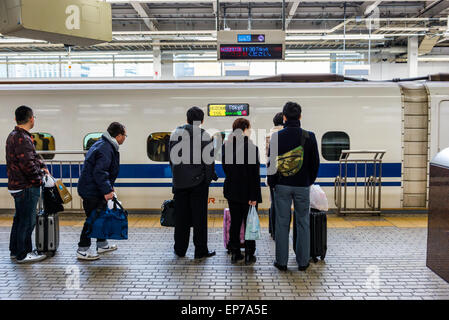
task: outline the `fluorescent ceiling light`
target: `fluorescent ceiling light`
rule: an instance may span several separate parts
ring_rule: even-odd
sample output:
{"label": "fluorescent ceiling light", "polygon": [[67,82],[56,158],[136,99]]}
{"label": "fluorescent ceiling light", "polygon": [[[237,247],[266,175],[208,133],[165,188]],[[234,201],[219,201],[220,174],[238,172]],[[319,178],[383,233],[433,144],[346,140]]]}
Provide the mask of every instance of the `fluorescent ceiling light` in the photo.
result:
{"label": "fluorescent ceiling light", "polygon": [[449,60],[449,56],[430,56],[428,57],[418,57],[418,61],[421,62],[448,62]]}
{"label": "fluorescent ceiling light", "polygon": [[[214,2],[217,0],[135,0],[131,1],[127,0],[105,0],[105,2],[114,3],[127,3],[131,2],[148,3],[182,3],[203,2],[205,3],[210,2]],[[282,2],[282,0],[222,0],[223,3],[250,2],[259,2],[277,3]],[[306,2],[328,2],[341,3],[345,2],[345,0],[300,0]],[[365,2],[365,0],[354,0],[350,2],[360,3]],[[409,0],[397,0],[394,2],[409,2]],[[424,0],[424,2],[431,2],[436,0]],[[381,2],[387,1],[389,0],[381,0]]]}
{"label": "fluorescent ceiling light", "polygon": [[19,38],[11,37],[7,37],[9,38],[0,38],[0,43],[47,43],[46,41],[29,39]]}
{"label": "fluorescent ceiling light", "polygon": [[197,35],[206,34],[204,35],[216,34],[217,31],[213,30],[184,30],[186,31],[178,30],[172,30],[168,31],[115,31],[111,33],[114,35],[171,35],[175,35],[179,34],[181,35],[190,34]]}
{"label": "fluorescent ceiling light", "polygon": [[345,40],[343,39],[350,40],[385,40],[385,35],[380,35],[376,34],[369,36],[371,35],[360,34],[362,35],[355,35],[352,34],[348,35],[336,35],[314,36],[288,36],[286,37],[286,41],[291,40],[291,41],[300,40],[316,40],[314,41],[321,40]]}

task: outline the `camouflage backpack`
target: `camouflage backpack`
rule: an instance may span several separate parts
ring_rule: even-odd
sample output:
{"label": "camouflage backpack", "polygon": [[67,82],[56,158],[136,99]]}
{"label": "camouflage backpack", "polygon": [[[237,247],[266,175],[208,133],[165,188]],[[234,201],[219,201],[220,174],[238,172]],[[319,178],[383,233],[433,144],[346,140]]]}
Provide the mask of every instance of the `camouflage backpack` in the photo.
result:
{"label": "camouflage backpack", "polygon": [[302,130],[301,142],[300,146],[297,147],[281,155],[277,156],[276,161],[278,174],[286,177],[294,175],[298,173],[302,166],[304,157],[304,148],[306,140],[309,138],[309,134],[307,130]]}

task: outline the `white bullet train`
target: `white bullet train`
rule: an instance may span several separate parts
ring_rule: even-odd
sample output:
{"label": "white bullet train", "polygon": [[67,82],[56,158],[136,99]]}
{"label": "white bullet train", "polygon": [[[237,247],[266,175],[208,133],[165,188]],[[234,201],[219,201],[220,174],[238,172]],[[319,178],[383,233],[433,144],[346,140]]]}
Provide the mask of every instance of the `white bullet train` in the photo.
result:
{"label": "white bullet train", "polygon": [[[52,166],[54,177],[62,177],[66,185],[72,185],[73,202],[66,208],[80,209],[81,203],[76,191],[76,183],[79,176],[79,165],[84,158],[82,151],[88,149],[112,121],[119,121],[127,127],[128,138],[120,148],[121,165],[116,187],[119,197],[128,209],[145,210],[159,210],[163,201],[171,198],[171,171],[167,160],[168,152],[166,144],[170,133],[175,127],[186,122],[186,110],[192,106],[200,106],[205,112],[204,128],[222,136],[231,130],[233,121],[240,116],[248,118],[252,124],[254,139],[263,151],[265,147],[265,131],[273,126],[272,119],[287,101],[295,101],[302,106],[302,127],[315,133],[319,146],[321,163],[317,182],[327,194],[330,208],[334,207],[334,182],[339,173],[339,157],[342,150],[386,150],[382,166],[382,209],[426,208],[428,196],[428,162],[440,150],[449,146],[449,76],[440,74],[413,81],[372,82],[368,81],[348,81],[340,75],[290,75],[255,80],[147,81],[141,80],[13,81],[0,81],[0,153],[0,209],[13,209],[13,198],[8,194],[4,143],[14,124],[14,110],[21,105],[27,105],[35,109],[36,125],[33,132],[37,150],[54,150],[56,154],[43,155]],[[221,210],[228,206],[222,192],[224,176],[221,165],[218,161],[215,166],[220,180],[212,183],[209,196],[209,210]],[[270,206],[269,191],[262,180],[264,201],[259,208],[266,209]],[[266,175],[265,156],[261,151],[261,177]],[[348,180],[354,179],[354,171],[349,169]]]}

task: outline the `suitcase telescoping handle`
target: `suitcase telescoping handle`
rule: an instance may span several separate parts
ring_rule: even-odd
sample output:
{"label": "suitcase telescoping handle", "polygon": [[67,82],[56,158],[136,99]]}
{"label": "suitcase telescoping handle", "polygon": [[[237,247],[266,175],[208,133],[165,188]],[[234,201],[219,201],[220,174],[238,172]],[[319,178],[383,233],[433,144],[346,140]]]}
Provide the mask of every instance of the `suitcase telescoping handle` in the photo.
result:
{"label": "suitcase telescoping handle", "polygon": [[43,209],[43,195],[44,185],[43,183],[40,187],[40,192],[38,204],[38,212],[41,212]]}

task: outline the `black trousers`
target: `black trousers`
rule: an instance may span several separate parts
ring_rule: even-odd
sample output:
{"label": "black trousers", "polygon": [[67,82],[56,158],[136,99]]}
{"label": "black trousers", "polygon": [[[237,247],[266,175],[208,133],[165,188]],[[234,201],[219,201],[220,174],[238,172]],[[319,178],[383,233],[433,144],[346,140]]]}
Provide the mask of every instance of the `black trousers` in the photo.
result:
{"label": "black trousers", "polygon": [[[87,199],[83,199],[83,207],[85,211],[86,217],[86,221],[88,217],[89,217],[93,210],[105,205],[104,200],[105,202],[104,198],[85,198]],[[87,222],[85,222],[82,230],[80,238],[80,242],[78,244],[79,247],[90,247],[91,243],[91,239],[87,237],[88,226]],[[97,242],[101,242],[106,240],[105,239],[97,239]]]}
{"label": "black trousers", "polygon": [[209,185],[204,182],[199,185],[192,188],[182,189],[174,189],[175,211],[175,222],[174,241],[175,239],[174,249],[177,254],[181,256],[185,255],[188,248],[190,236],[190,227],[193,226],[193,242],[195,246],[195,255],[201,255],[208,252],[207,240],[208,236],[207,230],[208,226],[207,222],[208,204]]}
{"label": "black trousers", "polygon": [[270,196],[271,204],[269,212],[269,232],[271,235],[274,240],[275,238],[275,207],[274,202],[275,204],[274,197],[274,189],[270,187]]}
{"label": "black trousers", "polygon": [[[246,229],[246,223],[249,210],[250,206],[248,203],[241,203],[230,201],[228,199],[229,208],[231,217],[230,236],[230,248],[232,253],[236,253],[240,252],[240,232],[242,223],[244,223]],[[245,255],[254,255],[256,248],[256,240],[245,240]]]}

